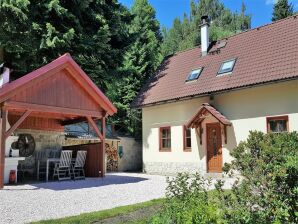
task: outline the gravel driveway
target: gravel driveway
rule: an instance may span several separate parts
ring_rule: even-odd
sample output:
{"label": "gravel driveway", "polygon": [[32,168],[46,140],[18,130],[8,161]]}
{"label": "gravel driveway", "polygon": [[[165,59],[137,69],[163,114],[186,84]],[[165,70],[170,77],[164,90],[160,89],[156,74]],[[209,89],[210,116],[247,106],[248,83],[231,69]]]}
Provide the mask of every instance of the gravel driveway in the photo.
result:
{"label": "gravel driveway", "polygon": [[76,215],[83,213],[102,210],[120,206],[142,202],[157,198],[163,197],[165,193],[166,183],[164,176],[126,173],[115,173],[107,175],[104,179],[96,178],[88,178],[85,180],[75,181],[53,182],[13,186],[6,186],[4,190],[0,190],[0,223],[24,223],[46,219],[50,219]]}

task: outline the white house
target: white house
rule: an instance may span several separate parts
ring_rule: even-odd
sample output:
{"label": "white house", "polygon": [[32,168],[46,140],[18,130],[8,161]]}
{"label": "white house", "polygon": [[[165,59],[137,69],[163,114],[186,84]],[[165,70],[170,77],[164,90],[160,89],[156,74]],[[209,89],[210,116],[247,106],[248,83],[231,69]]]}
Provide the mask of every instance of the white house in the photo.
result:
{"label": "white house", "polygon": [[143,124],[143,168],[145,172],[152,173],[172,174],[185,171],[207,173],[221,173],[223,164],[232,160],[230,153],[241,141],[247,139],[250,130],[256,130],[266,132],[298,131],[298,16],[293,16],[288,18],[244,32],[216,42],[209,42],[208,31],[208,18],[203,16],[201,29],[202,39],[201,46],[181,52],[166,58],[158,71],[143,88],[135,101],[135,106],[142,108]]}

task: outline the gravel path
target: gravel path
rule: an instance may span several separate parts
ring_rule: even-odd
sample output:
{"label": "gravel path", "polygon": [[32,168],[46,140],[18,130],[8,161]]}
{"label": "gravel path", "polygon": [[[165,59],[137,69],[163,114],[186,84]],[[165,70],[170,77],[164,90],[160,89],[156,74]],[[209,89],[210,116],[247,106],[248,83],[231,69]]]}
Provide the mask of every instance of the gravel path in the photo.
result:
{"label": "gravel path", "polygon": [[125,205],[138,203],[162,197],[164,197],[166,185],[165,177],[154,175],[123,173],[113,173],[102,179],[96,178],[87,178],[86,180],[76,181],[53,182],[14,186],[5,186],[4,190],[0,190],[0,223],[6,224],[11,223],[24,223],[46,219],[51,219],[77,215],[83,213],[102,210]]}

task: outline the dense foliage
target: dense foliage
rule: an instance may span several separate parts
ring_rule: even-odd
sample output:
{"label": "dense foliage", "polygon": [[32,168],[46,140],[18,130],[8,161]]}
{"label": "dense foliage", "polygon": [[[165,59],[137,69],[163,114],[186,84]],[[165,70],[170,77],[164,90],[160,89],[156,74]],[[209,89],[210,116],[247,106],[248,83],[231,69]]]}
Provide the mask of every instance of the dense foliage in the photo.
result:
{"label": "dense foliage", "polygon": [[230,220],[230,223],[236,222],[241,223],[247,222],[252,223],[298,223],[298,133],[263,134],[262,132],[251,132],[247,141],[239,144],[231,154],[236,159],[230,164],[225,166],[227,172],[239,171],[244,178],[242,182],[234,186],[232,198],[231,196],[228,201],[226,198],[221,201],[224,203],[223,207],[226,219]]}
{"label": "dense foliage", "polygon": [[274,6],[273,10],[272,21],[276,21],[287,17],[293,15],[293,4],[289,3],[288,0],[278,0]]}
{"label": "dense foliage", "polygon": [[274,223],[278,224],[287,223],[293,224],[298,222],[298,133],[264,134],[256,131],[251,133],[246,142],[242,142],[233,150],[232,155],[235,158],[232,163],[225,165],[225,171],[230,174],[235,173],[240,174],[240,179],[235,182],[231,191],[225,191],[222,189],[223,183],[222,181],[217,182],[216,187],[217,191],[210,197],[206,190],[209,183],[198,175],[190,176],[187,174],[180,174],[176,179],[168,181],[167,196],[167,202],[162,213],[152,219],[152,223],[225,223],[236,224],[249,223],[253,224]]}
{"label": "dense foliage", "polygon": [[91,78],[110,98],[118,109],[118,114],[113,118],[117,128],[124,133],[131,133],[138,127],[137,133],[141,133],[140,114],[137,110],[130,110],[130,104],[143,84],[156,69],[162,59],[160,52],[160,44],[162,40],[159,24],[155,17],[155,11],[149,4],[147,0],[136,0],[131,10],[129,10],[115,0],[83,0],[79,1],[73,0],[26,0],[22,1],[14,0],[1,0],[0,5],[0,65],[4,61],[7,67],[12,68],[12,78],[16,79],[64,54],[68,51],[76,61]]}
{"label": "dense foliage", "polygon": [[163,28],[164,41],[162,45],[162,52],[164,56],[183,50],[193,47],[200,44],[200,30],[201,18],[203,15],[207,15],[211,17],[210,36],[210,40],[217,40],[231,35],[235,33],[243,31],[251,28],[251,16],[246,14],[246,8],[244,3],[242,3],[241,13],[236,12],[232,12],[228,9],[218,0],[200,0],[196,2],[193,0],[191,0],[190,7],[190,11],[189,15],[185,14],[183,19],[177,18],[173,21],[173,26],[169,29]]}
{"label": "dense foliage", "polygon": [[[118,68],[119,75],[110,86],[108,93],[109,96],[113,101],[118,109],[118,113],[114,120],[116,127],[119,131],[133,133],[141,134],[141,118],[140,111],[131,109],[131,104],[142,86],[155,71],[162,60],[162,56],[160,52],[161,36],[159,23],[155,16],[155,10],[148,2],[148,0],[135,0],[134,4],[132,7],[131,12],[133,19],[129,26],[129,33],[132,43],[129,47],[124,55],[124,59],[121,67]],[[139,138],[141,136],[134,136]]]}
{"label": "dense foliage", "polygon": [[185,174],[180,174],[175,178],[167,178],[168,185],[166,194],[167,198],[164,207],[163,211],[152,219],[149,223],[160,224],[174,223],[181,224],[186,224],[199,223],[210,224],[219,223],[220,219],[219,213],[217,211],[216,207],[213,203],[212,194],[208,193],[208,187],[210,187],[211,183],[207,181],[201,176],[198,174],[189,175],[191,174],[183,173]]}
{"label": "dense foliage", "polygon": [[122,62],[123,50],[130,44],[130,40],[127,25],[130,19],[129,11],[115,0],[108,0],[104,1],[98,0],[91,1],[87,0],[78,1],[74,0],[25,0],[21,1],[15,0],[0,0],[0,12],[1,16],[0,25],[0,45],[4,50],[4,60],[7,66],[13,69],[13,78],[17,78],[51,61],[68,51],[93,80],[98,85],[105,90],[106,85],[110,80],[112,76],[116,74],[115,70]]}

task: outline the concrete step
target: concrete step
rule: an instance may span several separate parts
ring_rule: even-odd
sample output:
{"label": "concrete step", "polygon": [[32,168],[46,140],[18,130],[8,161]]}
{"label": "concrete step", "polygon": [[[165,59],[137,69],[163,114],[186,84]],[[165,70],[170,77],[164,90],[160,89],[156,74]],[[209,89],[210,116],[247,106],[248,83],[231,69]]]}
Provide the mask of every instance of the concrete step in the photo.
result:
{"label": "concrete step", "polygon": [[222,173],[208,173],[204,174],[204,177],[207,178],[211,178],[220,179],[224,177]]}

